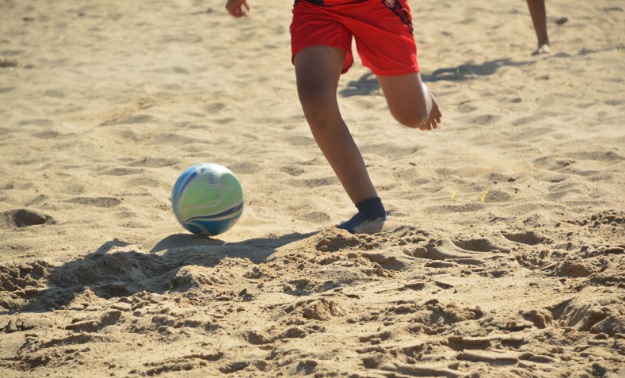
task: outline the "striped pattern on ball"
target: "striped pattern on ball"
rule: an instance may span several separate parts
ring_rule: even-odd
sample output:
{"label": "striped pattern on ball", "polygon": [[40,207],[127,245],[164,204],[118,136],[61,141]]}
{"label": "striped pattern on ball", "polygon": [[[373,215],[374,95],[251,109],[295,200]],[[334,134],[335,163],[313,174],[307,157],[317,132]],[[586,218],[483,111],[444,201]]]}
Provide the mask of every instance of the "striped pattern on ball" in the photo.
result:
{"label": "striped pattern on ball", "polygon": [[214,236],[225,232],[235,224],[242,214],[244,199],[241,185],[237,177],[228,169],[218,164],[202,163],[190,167],[184,171],[175,183],[172,194],[172,202],[174,214],[181,225],[192,233],[203,236]]}

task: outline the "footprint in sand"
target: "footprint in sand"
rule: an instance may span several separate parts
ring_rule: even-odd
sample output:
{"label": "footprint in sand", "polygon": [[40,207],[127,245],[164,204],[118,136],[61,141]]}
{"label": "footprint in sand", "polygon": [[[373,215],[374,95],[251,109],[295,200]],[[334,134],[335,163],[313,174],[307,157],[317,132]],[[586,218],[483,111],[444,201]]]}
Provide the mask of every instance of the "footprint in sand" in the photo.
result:
{"label": "footprint in sand", "polygon": [[2,220],[4,224],[11,226],[20,227],[27,227],[39,225],[50,224],[55,224],[56,222],[52,217],[47,215],[38,213],[30,210],[24,209],[20,209],[16,210],[0,213],[0,220]]}
{"label": "footprint in sand", "polygon": [[241,162],[236,162],[229,164],[229,168],[238,175],[241,174],[254,174],[260,172],[263,168],[261,165],[255,162],[247,161],[239,161]]}
{"label": "footprint in sand", "polygon": [[228,125],[236,121],[236,118],[230,117],[226,117],[228,118],[223,118],[212,120],[211,122],[218,125]]}
{"label": "footprint in sand", "polygon": [[52,120],[48,119],[26,119],[18,122],[17,123],[18,126],[31,126],[48,127],[52,126],[54,122]]}
{"label": "footprint in sand", "polygon": [[297,166],[291,165],[287,165],[289,166],[285,166],[280,169],[281,171],[295,177],[300,175],[306,172],[303,168]]}
{"label": "footprint in sand", "polygon": [[139,168],[126,168],[116,167],[114,168],[109,168],[101,171],[98,173],[102,175],[113,176],[123,176],[130,175],[139,174],[144,172],[144,170]]}
{"label": "footprint in sand", "polygon": [[66,202],[69,202],[89,206],[108,208],[114,207],[121,204],[121,200],[117,198],[111,197],[78,197],[70,199]]}
{"label": "footprint in sand", "polygon": [[56,131],[50,130],[46,130],[48,131],[44,131],[32,134],[35,137],[42,139],[49,139],[58,138],[62,136],[62,134]]}
{"label": "footprint in sand", "polygon": [[603,333],[612,336],[618,334],[622,334],[625,330],[625,318],[621,315],[624,308],[622,301],[618,294],[603,292],[596,292],[591,295],[580,296],[549,307],[548,309],[553,315],[553,320],[563,327],[569,327],[578,331],[589,332],[596,334]]}
{"label": "footprint in sand", "polygon": [[179,159],[164,158],[154,157],[147,157],[135,160],[129,163],[129,166],[133,167],[137,167],[158,168],[169,167],[180,163]]}
{"label": "footprint in sand", "polygon": [[439,240],[430,242],[426,247],[427,254],[426,258],[433,260],[439,260],[452,259],[463,264],[478,265],[482,264],[484,259],[495,257],[502,252],[507,253],[511,251],[507,248],[498,246],[486,239],[474,239],[462,240],[459,239],[455,240]]}
{"label": "footprint in sand", "polygon": [[306,136],[290,136],[292,137],[287,137],[286,140],[291,146],[299,147],[310,146],[314,146],[315,142],[313,138]]}
{"label": "footprint in sand", "polygon": [[319,224],[324,224],[330,221],[330,217],[328,213],[319,211],[313,211],[311,212],[307,212],[297,216],[297,219],[302,221],[314,223]]}
{"label": "footprint in sand", "polygon": [[458,239],[452,241],[454,245],[463,250],[474,252],[502,252],[506,253],[510,252],[510,249],[503,247],[497,246],[491,241],[482,237],[477,239],[470,239],[462,240]]}
{"label": "footprint in sand", "polygon": [[301,180],[294,180],[290,182],[290,185],[294,187],[315,188],[325,186],[335,185],[339,181],[334,177],[326,177],[324,178],[317,178]]}
{"label": "footprint in sand", "polygon": [[139,124],[152,123],[156,122],[156,118],[150,115],[146,114],[132,114],[127,116],[116,119],[110,122],[105,124],[101,124],[101,126],[107,125],[116,125]]}
{"label": "footprint in sand", "polygon": [[204,109],[208,114],[213,115],[219,113],[226,108],[226,104],[221,102],[215,102],[209,104],[204,107]]}
{"label": "footprint in sand", "polygon": [[501,116],[490,114],[485,114],[470,119],[469,122],[476,125],[483,126],[488,126],[496,123],[501,117]]}
{"label": "footprint in sand", "polygon": [[544,237],[539,235],[532,231],[528,231],[530,232],[512,233],[502,232],[503,236],[508,240],[517,243],[533,246],[539,244],[548,244],[549,240]]}

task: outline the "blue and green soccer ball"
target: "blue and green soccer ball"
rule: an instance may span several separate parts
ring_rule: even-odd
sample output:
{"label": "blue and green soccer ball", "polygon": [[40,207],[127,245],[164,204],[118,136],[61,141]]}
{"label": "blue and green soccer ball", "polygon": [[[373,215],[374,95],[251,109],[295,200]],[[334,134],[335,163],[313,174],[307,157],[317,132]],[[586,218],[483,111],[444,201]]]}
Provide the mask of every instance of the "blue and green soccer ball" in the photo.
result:
{"label": "blue and green soccer ball", "polygon": [[241,216],[244,205],[244,197],[241,184],[237,177],[227,168],[217,164],[209,163],[202,163],[190,167],[183,172],[175,183],[172,194],[173,211],[180,224],[189,231],[200,236],[215,236],[225,232],[233,226]]}

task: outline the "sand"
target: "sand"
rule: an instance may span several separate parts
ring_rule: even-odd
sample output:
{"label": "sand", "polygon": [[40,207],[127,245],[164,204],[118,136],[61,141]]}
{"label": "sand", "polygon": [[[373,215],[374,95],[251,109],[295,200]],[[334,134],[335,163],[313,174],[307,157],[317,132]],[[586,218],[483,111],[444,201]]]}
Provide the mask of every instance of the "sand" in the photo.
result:
{"label": "sand", "polygon": [[[444,124],[433,133],[403,128],[392,119],[376,80],[358,61],[341,80],[338,100],[389,214],[389,221],[378,235],[351,235],[333,227],[356,211],[312,139],[297,99],[288,41],[292,1],[252,2],[251,17],[235,21],[219,1],[1,1],[0,17],[0,377],[132,376],[333,377],[625,377],[625,5],[621,0],[547,1],[552,54],[531,56],[537,45],[525,1],[412,1],[423,78],[436,95],[444,115]],[[225,165],[239,176],[245,191],[245,213],[229,232],[210,239],[195,237],[179,226],[171,210],[171,187],[184,168],[203,161]]]}

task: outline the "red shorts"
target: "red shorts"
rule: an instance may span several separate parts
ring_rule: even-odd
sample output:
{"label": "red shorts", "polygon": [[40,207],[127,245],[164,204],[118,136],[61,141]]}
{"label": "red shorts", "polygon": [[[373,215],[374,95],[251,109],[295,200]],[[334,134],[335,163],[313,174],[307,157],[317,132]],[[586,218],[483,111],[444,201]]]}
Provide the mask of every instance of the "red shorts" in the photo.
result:
{"label": "red shorts", "polygon": [[291,37],[292,57],[305,48],[315,46],[327,46],[339,48],[347,52],[343,67],[343,73],[347,72],[354,60],[352,52],[352,37],[356,42],[357,50],[363,65],[369,68],[375,75],[386,76],[403,75],[419,72],[416,43],[412,34],[412,20],[407,0],[324,0],[322,6],[311,2],[321,3],[321,0],[296,0],[291,27]]}

